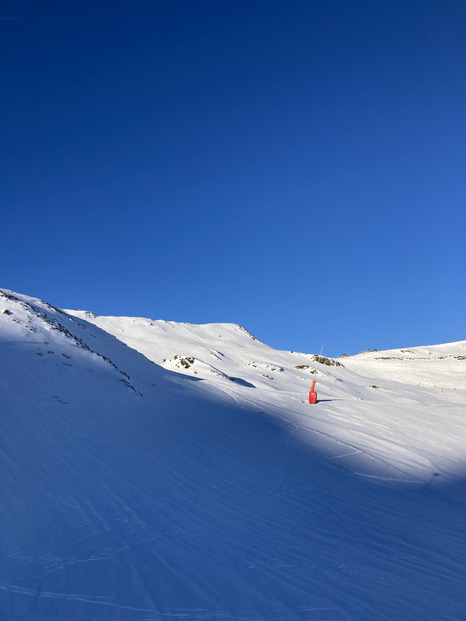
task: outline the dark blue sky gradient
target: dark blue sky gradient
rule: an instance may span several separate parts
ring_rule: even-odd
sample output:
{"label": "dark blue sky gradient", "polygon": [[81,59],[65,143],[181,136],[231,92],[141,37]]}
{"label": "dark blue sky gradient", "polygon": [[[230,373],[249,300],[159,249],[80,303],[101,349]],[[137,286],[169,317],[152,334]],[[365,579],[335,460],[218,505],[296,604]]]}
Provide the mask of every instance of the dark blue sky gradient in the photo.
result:
{"label": "dark blue sky gradient", "polygon": [[87,308],[99,314],[144,316],[197,323],[236,321],[276,348],[313,352],[322,349],[329,355],[395,347],[437,343],[466,338],[466,3],[454,0],[391,1],[155,0],[146,2],[8,2],[0,8],[1,98],[1,285],[70,308]]}

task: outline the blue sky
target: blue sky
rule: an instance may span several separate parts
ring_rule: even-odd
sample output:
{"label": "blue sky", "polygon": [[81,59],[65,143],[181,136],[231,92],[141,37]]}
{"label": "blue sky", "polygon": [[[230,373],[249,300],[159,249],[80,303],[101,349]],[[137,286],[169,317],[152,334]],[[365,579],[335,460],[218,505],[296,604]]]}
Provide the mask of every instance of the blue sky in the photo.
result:
{"label": "blue sky", "polygon": [[466,278],[466,3],[454,0],[391,1],[155,0],[130,2],[5,2],[0,11],[1,102],[0,153],[2,242],[0,246],[1,286],[40,297],[60,307],[89,309],[99,314],[143,316],[196,323],[237,322],[274,347],[313,353],[322,349],[328,355],[465,339]]}

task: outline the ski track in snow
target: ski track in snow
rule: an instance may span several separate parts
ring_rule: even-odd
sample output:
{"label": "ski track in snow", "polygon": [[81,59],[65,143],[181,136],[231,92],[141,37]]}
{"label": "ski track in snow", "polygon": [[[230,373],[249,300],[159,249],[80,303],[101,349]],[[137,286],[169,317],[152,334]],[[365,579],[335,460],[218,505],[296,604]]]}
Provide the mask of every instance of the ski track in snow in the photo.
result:
{"label": "ski track in snow", "polygon": [[[386,352],[370,352],[337,360],[344,366],[327,366],[309,354],[275,351],[235,324],[194,325],[139,318],[100,317],[82,311],[63,311],[36,299],[0,289],[0,382],[2,483],[0,513],[0,619],[36,621],[165,621],[169,619],[241,621],[394,621],[461,621],[465,618],[466,495],[464,439],[466,435],[466,342]],[[307,391],[314,378],[320,402],[312,407],[307,402]]]}

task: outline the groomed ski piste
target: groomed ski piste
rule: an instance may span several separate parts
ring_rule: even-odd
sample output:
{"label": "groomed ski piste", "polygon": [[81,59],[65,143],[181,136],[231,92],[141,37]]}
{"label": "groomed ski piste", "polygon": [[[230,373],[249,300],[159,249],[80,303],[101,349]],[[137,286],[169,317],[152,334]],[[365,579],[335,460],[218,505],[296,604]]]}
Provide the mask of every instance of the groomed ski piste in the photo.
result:
{"label": "groomed ski piste", "polygon": [[[361,621],[464,621],[466,617],[466,341],[329,359],[308,354],[274,350],[234,324],[195,325],[139,318],[97,316],[90,312],[61,310],[37,299],[0,289],[0,404],[1,408],[0,613],[1,621]],[[311,380],[316,380],[317,405],[307,403]]]}

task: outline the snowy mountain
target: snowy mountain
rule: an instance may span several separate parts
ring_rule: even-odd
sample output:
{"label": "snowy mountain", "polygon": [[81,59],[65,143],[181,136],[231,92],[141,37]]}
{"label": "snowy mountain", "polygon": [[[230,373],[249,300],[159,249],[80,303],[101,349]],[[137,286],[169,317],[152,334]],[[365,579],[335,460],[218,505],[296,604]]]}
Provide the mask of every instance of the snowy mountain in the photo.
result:
{"label": "snowy mountain", "polygon": [[[466,493],[464,440],[466,435],[466,341],[436,346],[366,353],[337,359],[275,350],[256,339],[242,327],[230,324],[193,325],[139,318],[100,317],[89,312],[61,310],[37,299],[4,290],[0,291],[0,381],[2,485],[0,511],[0,620],[102,621],[229,620],[250,621],[339,620],[465,620]],[[310,406],[307,397],[313,379],[320,401]]]}

